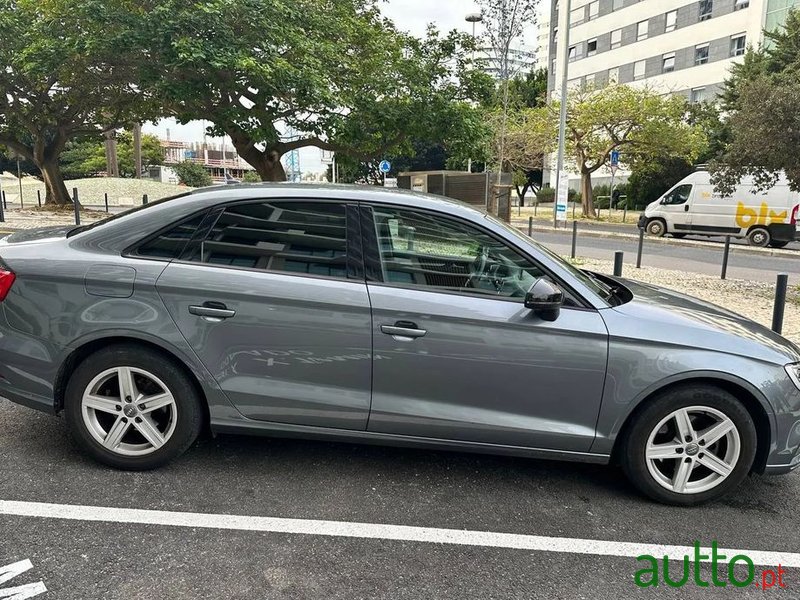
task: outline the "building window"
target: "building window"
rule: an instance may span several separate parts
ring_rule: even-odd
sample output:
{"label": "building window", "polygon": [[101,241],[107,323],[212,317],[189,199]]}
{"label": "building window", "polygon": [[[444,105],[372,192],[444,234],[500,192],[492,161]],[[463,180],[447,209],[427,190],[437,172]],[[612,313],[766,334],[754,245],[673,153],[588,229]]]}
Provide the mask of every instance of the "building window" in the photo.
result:
{"label": "building window", "polygon": [[589,9],[588,20],[596,19],[599,15],[599,0],[595,0],[589,4]]}
{"label": "building window", "polygon": [[645,77],[646,63],[645,59],[634,63],[634,81],[644,79]]}
{"label": "building window", "polygon": [[743,9],[749,7],[750,1],[751,0],[736,0],[734,7],[734,10],[738,10]]}
{"label": "building window", "polygon": [[580,8],[572,10],[570,14],[570,25],[573,26],[583,23],[585,16],[585,7],[580,7]]}
{"label": "building window", "polygon": [[690,100],[693,103],[699,103],[704,101],[706,97],[706,87],[701,87],[697,88],[691,89]]}
{"label": "building window", "polygon": [[624,4],[624,0],[612,0],[612,11],[616,11],[622,9]]}
{"label": "building window", "polygon": [[675,67],[675,52],[667,54],[664,54],[662,58],[662,72],[666,73],[674,71]]}
{"label": "building window", "polygon": [[598,39],[594,38],[587,42],[587,56],[592,56],[596,54],[597,52],[597,40]]}
{"label": "building window", "polygon": [[594,87],[595,83],[596,74],[590,74],[585,76],[585,87],[592,88]]}
{"label": "building window", "polygon": [[647,39],[648,35],[649,27],[649,21],[642,21],[637,24],[637,41],[641,41]]}
{"label": "building window", "polygon": [[552,43],[555,45],[557,45],[558,39],[558,27],[555,27],[553,31],[553,36]]}
{"label": "building window", "polygon": [[740,34],[731,38],[731,56],[735,57],[744,55],[746,51],[746,34]]}
{"label": "building window", "polygon": [[581,78],[576,78],[574,79],[568,80],[567,86],[568,90],[569,91],[573,91],[577,90],[581,88]]}
{"label": "building window", "polygon": [[702,21],[708,20],[712,17],[713,7],[713,0],[700,0],[699,5],[699,20]]}
{"label": "building window", "polygon": [[573,61],[576,60],[577,56],[577,47],[572,45],[569,49],[568,57],[569,61]]}
{"label": "building window", "polygon": [[610,45],[611,49],[615,49],[620,47],[622,42],[622,29],[618,29],[611,32],[611,36]]}
{"label": "building window", "polygon": [[677,26],[677,10],[666,13],[665,33],[674,31]]}
{"label": "building window", "polygon": [[608,80],[610,84],[614,84],[619,82],[619,67],[615,67],[608,70]]}
{"label": "building window", "polygon": [[695,51],[695,65],[702,65],[708,63],[709,57],[709,44],[703,44],[705,45],[696,46]]}

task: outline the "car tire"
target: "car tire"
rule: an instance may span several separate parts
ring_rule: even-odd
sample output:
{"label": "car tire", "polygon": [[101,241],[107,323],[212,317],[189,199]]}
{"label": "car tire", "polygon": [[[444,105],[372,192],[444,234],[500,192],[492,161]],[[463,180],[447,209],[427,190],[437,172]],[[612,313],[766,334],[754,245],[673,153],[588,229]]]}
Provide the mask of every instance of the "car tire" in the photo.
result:
{"label": "car tire", "polygon": [[181,455],[195,442],[202,428],[204,416],[198,392],[181,367],[164,354],[136,345],[115,345],[90,355],[79,364],[68,381],[65,394],[65,419],[71,435],[82,450],[99,462],[123,470],[147,470],[160,467]]}
{"label": "car tire", "polygon": [[772,240],[774,241],[770,241],[769,246],[776,249],[781,249],[786,247],[790,242],[788,241],[778,241]]}
{"label": "car tire", "polygon": [[750,229],[747,235],[747,239],[749,244],[756,247],[766,247],[772,243],[771,235],[768,229],[761,227],[755,227]]}
{"label": "car tire", "polygon": [[[647,496],[662,503],[681,506],[696,505],[721,498],[741,484],[752,468],[757,446],[757,437],[753,419],[740,401],[724,390],[708,385],[685,385],[665,392],[650,402],[637,414],[622,443],[620,459],[624,471],[634,486]],[[715,434],[730,426],[729,431],[709,444]],[[681,429],[690,433],[685,439],[679,440]],[[685,426],[687,419],[691,427]]]}
{"label": "car tire", "polygon": [[663,237],[666,233],[666,223],[661,219],[653,219],[647,223],[646,230],[648,234],[654,237]]}

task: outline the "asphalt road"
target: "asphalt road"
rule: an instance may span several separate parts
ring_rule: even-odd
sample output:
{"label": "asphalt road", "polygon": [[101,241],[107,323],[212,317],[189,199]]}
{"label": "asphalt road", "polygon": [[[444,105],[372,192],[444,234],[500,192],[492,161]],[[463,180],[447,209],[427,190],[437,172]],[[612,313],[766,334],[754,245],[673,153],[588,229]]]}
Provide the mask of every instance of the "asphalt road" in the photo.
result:
{"label": "asphalt road", "polygon": [[[645,237],[642,264],[654,267],[715,275],[720,275],[724,248],[724,243],[689,245],[663,240],[655,240]],[[753,253],[739,244],[731,248],[728,267],[728,277],[770,282],[774,283],[777,273],[790,273],[790,282],[800,282],[800,252],[795,256],[778,255],[772,256],[767,253]],[[593,235],[582,235],[579,230],[576,255],[588,258],[612,260],[616,251],[623,251],[625,265],[635,266],[639,239],[623,237],[600,237]],[[533,237],[561,255],[569,255],[571,251],[572,230],[563,231],[534,231]],[[628,270],[625,275],[635,278],[635,272]]]}
{"label": "asphalt road", "polygon": [[[227,436],[204,440],[173,465],[151,473],[124,473],[98,466],[79,454],[67,437],[63,421],[0,400],[0,500],[262,517],[326,520],[342,523],[385,524],[595,540],[688,546],[696,540],[744,550],[800,552],[800,477],[751,478],[733,498],[703,508],[681,509],[656,505],[638,496],[616,468],[475,455],[287,440]],[[765,592],[757,588],[702,588],[691,582],[679,590],[664,586],[642,590],[633,583],[633,574],[643,566],[636,558],[495,547],[318,535],[306,534],[134,523],[122,518],[111,523],[0,514],[0,582],[3,565],[30,559],[34,568],[0,585],[0,589],[42,581],[49,591],[36,598],[70,599],[207,598],[337,598],[491,599],[762,598]],[[783,577],[786,588],[771,590],[776,597],[800,597],[800,569],[787,569]],[[703,580],[710,579],[710,566],[701,570]],[[736,577],[744,578],[744,567],[736,568]]]}

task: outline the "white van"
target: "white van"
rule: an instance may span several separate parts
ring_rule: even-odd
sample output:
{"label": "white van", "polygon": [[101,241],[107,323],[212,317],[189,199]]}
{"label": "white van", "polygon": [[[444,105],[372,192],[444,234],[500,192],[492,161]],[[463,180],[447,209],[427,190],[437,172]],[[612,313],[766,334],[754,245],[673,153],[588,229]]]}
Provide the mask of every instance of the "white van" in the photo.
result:
{"label": "white van", "polygon": [[774,187],[765,192],[756,192],[751,178],[744,178],[732,197],[723,197],[716,193],[710,179],[710,172],[701,170],[689,175],[672,188],[658,200],[648,205],[639,222],[639,226],[645,228],[648,234],[659,237],[668,234],[679,238],[689,234],[693,235],[746,237],[751,245],[780,248],[800,237],[800,193],[790,190],[788,181],[782,176]]}

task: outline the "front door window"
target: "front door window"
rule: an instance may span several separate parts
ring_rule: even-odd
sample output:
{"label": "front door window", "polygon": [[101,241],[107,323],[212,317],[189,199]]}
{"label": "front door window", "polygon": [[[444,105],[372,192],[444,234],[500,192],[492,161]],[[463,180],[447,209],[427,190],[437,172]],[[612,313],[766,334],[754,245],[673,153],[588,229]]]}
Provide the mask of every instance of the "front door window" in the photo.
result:
{"label": "front door window", "polygon": [[665,196],[663,202],[666,205],[681,205],[686,203],[691,195],[692,185],[688,184],[679,186]]}

